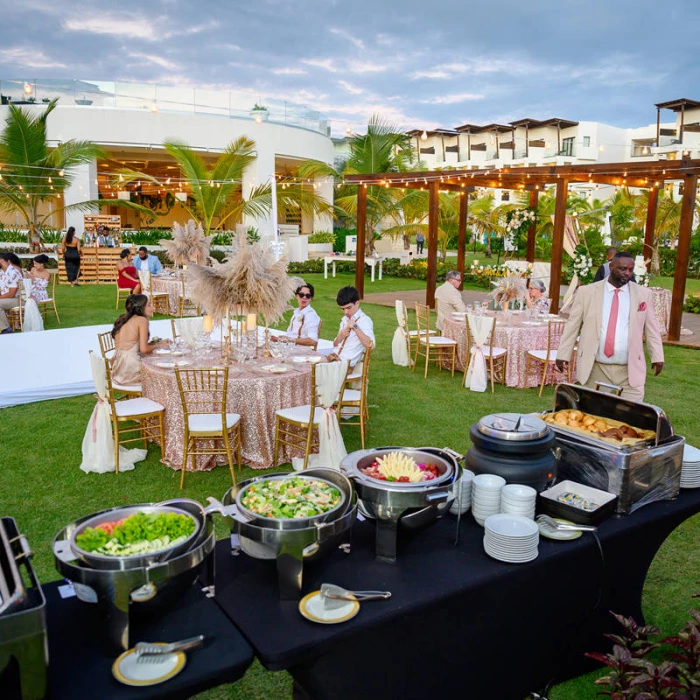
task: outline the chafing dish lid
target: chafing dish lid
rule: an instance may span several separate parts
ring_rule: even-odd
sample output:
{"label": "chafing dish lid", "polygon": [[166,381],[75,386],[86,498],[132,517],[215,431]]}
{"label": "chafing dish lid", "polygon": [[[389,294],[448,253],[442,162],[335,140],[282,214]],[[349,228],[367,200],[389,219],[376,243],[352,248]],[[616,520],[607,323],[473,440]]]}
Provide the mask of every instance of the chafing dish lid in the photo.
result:
{"label": "chafing dish lid", "polygon": [[477,425],[479,432],[485,435],[507,441],[526,441],[538,439],[546,435],[549,431],[548,425],[541,419],[533,415],[525,415],[517,413],[498,413],[487,415],[480,419]]}

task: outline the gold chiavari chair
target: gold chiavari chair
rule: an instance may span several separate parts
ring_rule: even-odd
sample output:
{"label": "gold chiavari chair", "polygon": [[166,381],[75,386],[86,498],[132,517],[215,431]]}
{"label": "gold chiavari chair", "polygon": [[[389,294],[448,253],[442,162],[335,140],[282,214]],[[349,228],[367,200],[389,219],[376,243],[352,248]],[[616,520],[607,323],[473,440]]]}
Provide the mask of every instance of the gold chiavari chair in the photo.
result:
{"label": "gold chiavari chair", "polygon": [[526,377],[532,367],[539,369],[541,368],[542,373],[540,387],[538,396],[541,396],[548,375],[553,376],[557,354],[557,350],[563,334],[565,325],[565,321],[557,320],[550,320],[548,323],[548,329],[547,348],[543,350],[529,350],[527,353],[526,368]]}
{"label": "gold chiavari chair", "polygon": [[371,345],[365,352],[362,362],[361,383],[359,388],[353,388],[349,385],[354,381],[352,374],[348,374],[337,408],[339,422],[343,418],[342,425],[359,425],[360,429],[362,450],[365,446],[366,426],[369,419],[368,402],[368,385],[370,361],[373,348]]}
{"label": "gold chiavari chair", "polygon": [[56,303],[55,288],[56,290],[56,282],[58,278],[58,269],[50,271],[51,280],[50,289],[51,287],[49,298],[42,301],[37,301],[38,308],[41,311],[43,319],[47,319],[48,310],[52,307],[58,323],[60,324],[60,318],[57,310]]}
{"label": "gold chiavari chair", "polygon": [[417,331],[416,340],[417,342],[413,368],[415,372],[419,355],[425,357],[424,377],[427,378],[428,368],[431,359],[437,363],[439,368],[442,369],[442,363],[446,360],[451,360],[451,373],[454,377],[457,341],[443,336],[436,336],[431,334],[430,325],[430,307],[416,302],[415,306],[416,312]]}
{"label": "gold chiavari chair", "polygon": [[[114,339],[110,331],[102,333],[98,333],[98,338],[101,354],[106,363],[110,363],[110,366],[116,350]],[[135,397],[141,396],[142,389],[140,384],[128,385],[124,385],[112,380],[112,386],[117,393]]]}
{"label": "gold chiavari chair", "polygon": [[[492,393],[494,393],[494,382],[497,381],[505,386],[506,376],[507,349],[494,346],[494,342],[497,320],[493,317],[493,322],[486,342],[483,347],[483,351],[489,375]],[[463,385],[466,386],[466,377],[471,359],[471,355],[472,349],[476,344],[469,322],[469,317],[465,318],[466,326],[466,333],[465,335],[467,350],[465,357],[464,378]]]}

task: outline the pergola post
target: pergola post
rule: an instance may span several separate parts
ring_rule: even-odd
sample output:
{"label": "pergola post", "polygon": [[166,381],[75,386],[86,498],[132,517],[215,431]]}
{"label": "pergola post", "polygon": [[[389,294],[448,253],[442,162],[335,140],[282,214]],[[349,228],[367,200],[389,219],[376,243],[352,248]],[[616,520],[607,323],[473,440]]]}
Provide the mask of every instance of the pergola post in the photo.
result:
{"label": "pergola post", "polygon": [[437,261],[438,215],[439,215],[439,193],[437,181],[431,181],[429,185],[428,239],[428,262],[427,275],[426,298],[426,305],[431,308],[435,308],[435,300]]}
{"label": "pergola post", "polygon": [[[531,263],[534,263],[535,257],[535,247],[536,239],[537,221],[533,221],[528,230],[527,239],[526,256],[526,260]],[[529,207],[532,211],[537,211],[538,203],[538,197],[539,193],[537,189],[530,192]]]}
{"label": "pergola post", "polygon": [[646,263],[647,271],[650,271],[651,259],[653,253],[654,235],[658,198],[658,188],[654,186],[649,189],[649,195],[645,229],[644,247],[643,252],[645,259],[649,256]]}
{"label": "pergola post", "polygon": [[365,256],[366,222],[367,186],[364,184],[358,184],[357,211],[357,235],[356,258],[356,273],[355,286],[358,291],[361,300],[364,296],[364,284],[365,270],[364,272]]}
{"label": "pergola post", "polygon": [[466,232],[466,228],[468,212],[468,207],[469,191],[464,191],[460,193],[460,204],[458,228],[458,240],[457,263],[457,268],[460,273],[462,280],[459,287],[460,291],[463,289],[463,284],[465,268]]}
{"label": "pergola post", "polygon": [[561,271],[563,252],[563,240],[565,223],[568,188],[568,181],[565,179],[558,179],[556,186],[556,194],[551,261],[550,283],[549,288],[549,295],[552,300],[551,313],[558,313],[561,282]]}
{"label": "pergola post", "polygon": [[684,175],[684,187],[678,238],[671,310],[669,322],[668,339],[672,341],[680,341],[680,336],[682,315],[688,266],[690,254],[690,246],[694,211],[697,185],[697,174]]}

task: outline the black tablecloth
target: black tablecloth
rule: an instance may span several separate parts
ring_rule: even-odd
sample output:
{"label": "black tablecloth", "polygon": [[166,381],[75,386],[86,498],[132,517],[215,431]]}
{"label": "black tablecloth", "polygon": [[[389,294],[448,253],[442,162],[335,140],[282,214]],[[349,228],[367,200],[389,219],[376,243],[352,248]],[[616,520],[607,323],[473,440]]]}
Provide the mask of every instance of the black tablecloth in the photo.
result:
{"label": "black tablecloth", "polygon": [[249,640],[261,662],[271,670],[288,669],[310,697],[338,700],[375,697],[383,699],[441,697],[455,692],[466,698],[518,698],[556,678],[562,680],[588,668],[583,652],[604,648],[603,632],[616,628],[609,610],[641,618],[641,593],[646,572],[659,546],[679,523],[700,510],[700,490],[682,492],[678,500],[654,503],[631,515],[607,520],[599,529],[603,558],[594,537],[588,533],[569,543],[541,539],[538,559],[528,564],[506,564],[490,559],[482,549],[483,531],[468,514],[462,523],[459,546],[454,546],[456,518],[450,515],[423,532],[401,534],[398,561],[391,565],[374,559],[374,525],[368,522],[356,524],[351,554],[335,551],[325,559],[306,566],[302,593],[317,590],[324,581],[352,588],[393,591],[390,601],[365,602],[356,618],[338,625],[320,625],[306,620],[299,614],[297,602],[279,600],[274,562],[254,560],[245,555],[231,556],[227,542],[217,544],[217,602]]}
{"label": "black tablecloth", "polygon": [[47,617],[49,641],[49,699],[75,700],[80,698],[119,699],[186,698],[217,685],[234,682],[242,677],[253,660],[253,650],[212,599],[207,599],[198,587],[191,588],[180,602],[165,615],[148,625],[135,627],[133,638],[145,641],[173,641],[202,634],[206,635],[205,646],[187,653],[187,661],[183,671],[165,683],[146,687],[134,687],[123,685],[114,678],[111,669],[116,656],[105,648],[102,621],[96,606],[79,601],[76,597],[61,599],[57,588],[65,582],[54,582],[43,586],[47,601]]}

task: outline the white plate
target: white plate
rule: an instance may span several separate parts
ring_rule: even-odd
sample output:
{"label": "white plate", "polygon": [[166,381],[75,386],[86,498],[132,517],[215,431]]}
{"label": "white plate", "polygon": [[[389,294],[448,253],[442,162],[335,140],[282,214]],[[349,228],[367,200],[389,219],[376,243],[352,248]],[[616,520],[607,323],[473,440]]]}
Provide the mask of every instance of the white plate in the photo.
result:
{"label": "white plate", "polygon": [[171,350],[163,348],[158,348],[153,351],[153,354],[160,355],[166,355],[171,354]]}
{"label": "white plate", "polygon": [[486,523],[486,528],[497,536],[517,539],[528,538],[538,534],[538,527],[533,521],[521,516],[505,514],[496,514],[489,517]]}
{"label": "white plate", "polygon": [[[538,523],[539,530],[541,535],[547,538],[560,541],[565,541],[577,539],[582,535],[582,531],[556,531],[543,525]],[[555,521],[559,523],[573,525],[574,523],[569,520],[558,518],[554,518]]]}
{"label": "white plate", "polygon": [[184,652],[177,652],[165,655],[156,662],[138,663],[134,649],[130,649],[119,656],[115,661],[112,668],[112,673],[117,680],[124,684],[132,686],[149,686],[164,682],[178,674],[185,665],[186,658]]}
{"label": "white plate", "polygon": [[180,357],[184,355],[184,352],[182,351],[172,351],[171,353],[173,357]]}
{"label": "white plate", "polygon": [[267,365],[260,368],[271,373],[279,374],[289,371],[289,368],[281,365]]}
{"label": "white plate", "polygon": [[175,362],[155,362],[156,366],[160,368],[167,369],[173,369],[175,366]]}
{"label": "white plate", "polygon": [[307,594],[299,603],[299,611],[305,618],[311,621],[323,624],[336,624],[344,622],[354,617],[359,610],[360,606],[359,602],[355,600],[344,601],[344,605],[328,610],[325,607],[321,595],[320,590]]}
{"label": "white plate", "polygon": [[310,356],[293,356],[291,360],[295,363],[304,363],[309,362],[310,358]]}
{"label": "white plate", "polygon": [[181,360],[175,363],[178,367],[182,367],[191,365],[191,361]]}

